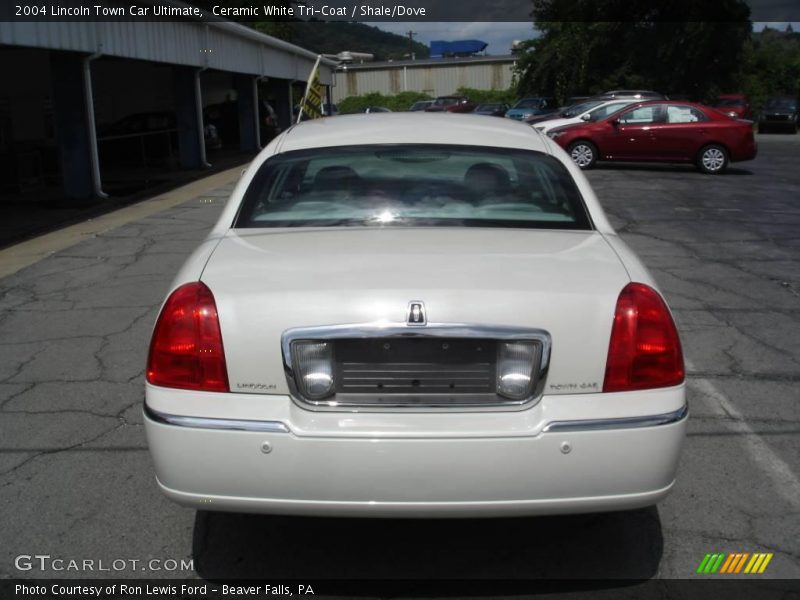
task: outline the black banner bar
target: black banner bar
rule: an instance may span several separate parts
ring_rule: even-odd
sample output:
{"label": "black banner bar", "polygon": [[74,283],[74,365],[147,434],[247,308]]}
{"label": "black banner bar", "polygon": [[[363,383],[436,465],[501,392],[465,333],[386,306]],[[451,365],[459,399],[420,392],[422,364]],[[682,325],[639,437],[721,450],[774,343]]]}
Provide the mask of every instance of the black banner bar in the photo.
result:
{"label": "black banner bar", "polygon": [[651,0],[646,14],[632,10],[629,3],[613,0],[463,0],[454,3],[449,0],[189,0],[185,2],[180,0],[4,0],[0,5],[0,21],[17,22],[134,22],[192,20],[202,21],[229,20],[247,23],[298,20],[377,22],[531,22],[533,6],[546,5],[557,21],[613,21],[617,22],[645,20],[666,21],[730,21],[730,10],[722,10],[723,5],[740,5],[754,22],[800,22],[800,3],[796,0],[724,0],[712,3],[693,0]]}
{"label": "black banner bar", "polygon": [[38,599],[59,600],[151,600],[155,598],[187,600],[211,600],[251,598],[262,600],[272,598],[347,598],[386,597],[431,598],[436,597],[483,598],[501,596],[548,598],[579,598],[589,600],[608,600],[680,598],[686,600],[721,598],[728,600],[767,600],[796,597],[800,590],[800,581],[767,579],[757,576],[751,577],[732,576],[704,579],[680,580],[406,580],[240,580],[218,581],[159,579],[60,579],[0,580],[0,597],[4,600]]}

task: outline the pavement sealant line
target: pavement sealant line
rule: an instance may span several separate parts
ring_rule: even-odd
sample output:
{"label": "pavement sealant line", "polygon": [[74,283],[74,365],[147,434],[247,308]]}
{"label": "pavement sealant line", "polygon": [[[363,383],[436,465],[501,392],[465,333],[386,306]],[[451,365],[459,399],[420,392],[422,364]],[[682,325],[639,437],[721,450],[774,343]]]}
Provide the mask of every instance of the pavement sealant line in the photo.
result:
{"label": "pavement sealant line", "polygon": [[47,257],[54,253],[77,244],[94,236],[158,213],[208,193],[210,191],[235,181],[242,172],[242,167],[238,166],[193,182],[171,191],[103,215],[15,245],[0,251],[0,278],[6,277]]}

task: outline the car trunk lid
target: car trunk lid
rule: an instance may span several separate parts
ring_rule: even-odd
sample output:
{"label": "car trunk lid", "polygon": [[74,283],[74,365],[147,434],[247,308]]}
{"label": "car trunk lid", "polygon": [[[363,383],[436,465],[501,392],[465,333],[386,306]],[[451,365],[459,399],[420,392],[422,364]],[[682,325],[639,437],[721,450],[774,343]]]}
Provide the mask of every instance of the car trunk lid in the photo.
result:
{"label": "car trunk lid", "polygon": [[453,323],[542,329],[551,334],[552,350],[544,393],[601,392],[613,315],[618,295],[630,279],[623,265],[601,234],[595,232],[481,228],[346,228],[232,230],[219,244],[201,276],[216,298],[232,393],[290,393],[282,366],[281,337],[287,329],[345,324],[383,323],[406,324],[409,301],[423,302],[428,323]]}

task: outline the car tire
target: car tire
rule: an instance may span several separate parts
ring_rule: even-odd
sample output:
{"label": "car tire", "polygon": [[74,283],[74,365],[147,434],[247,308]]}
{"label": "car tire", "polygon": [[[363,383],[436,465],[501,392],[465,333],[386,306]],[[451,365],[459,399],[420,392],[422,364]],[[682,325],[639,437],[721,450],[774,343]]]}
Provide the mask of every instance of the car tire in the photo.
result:
{"label": "car tire", "polygon": [[704,173],[709,174],[719,174],[725,171],[729,162],[729,158],[727,150],[722,146],[715,144],[711,144],[702,148],[698,154],[697,163],[698,168]]}
{"label": "car tire", "polygon": [[593,167],[597,161],[598,153],[597,147],[591,142],[584,140],[578,140],[570,144],[567,151],[570,157],[577,166],[583,170],[589,169]]}

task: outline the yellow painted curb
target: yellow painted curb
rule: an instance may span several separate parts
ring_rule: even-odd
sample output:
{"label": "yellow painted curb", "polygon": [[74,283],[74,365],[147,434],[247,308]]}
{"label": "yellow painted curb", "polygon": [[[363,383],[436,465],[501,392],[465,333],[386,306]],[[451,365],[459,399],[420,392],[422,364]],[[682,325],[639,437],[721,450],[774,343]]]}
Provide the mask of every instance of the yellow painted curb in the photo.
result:
{"label": "yellow painted curb", "polygon": [[207,192],[236,180],[245,166],[241,165],[195,181],[165,193],[105,214],[0,250],[0,278],[6,277],[55,253],[94,236],[163,211],[202,195]]}

